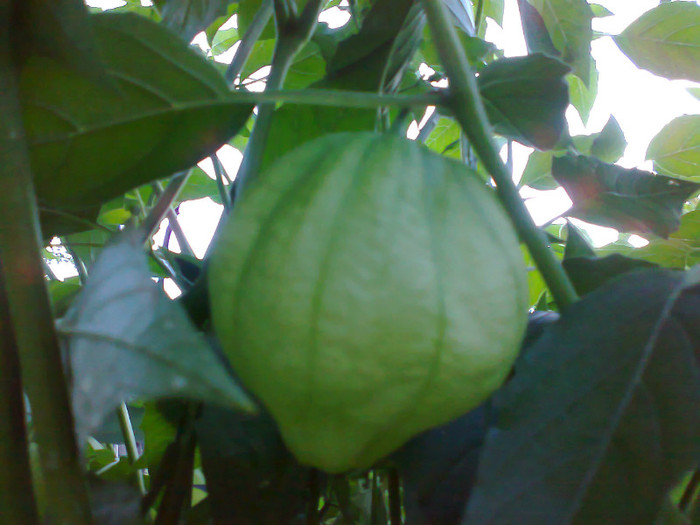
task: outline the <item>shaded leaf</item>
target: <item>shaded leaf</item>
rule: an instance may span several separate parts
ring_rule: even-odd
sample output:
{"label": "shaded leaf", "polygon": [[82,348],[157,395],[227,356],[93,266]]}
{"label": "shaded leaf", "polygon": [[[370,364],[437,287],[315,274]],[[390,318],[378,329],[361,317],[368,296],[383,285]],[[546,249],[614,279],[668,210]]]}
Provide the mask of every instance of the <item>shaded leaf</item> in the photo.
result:
{"label": "shaded leaf", "polygon": [[529,4],[537,10],[543,20],[554,47],[561,53],[562,60],[572,66],[574,73],[588,85],[590,76],[590,45],[592,38],[592,31],[591,22],[593,14],[589,5],[585,0],[526,0]]}
{"label": "shaded leaf", "polygon": [[599,250],[600,253],[619,253],[637,259],[642,259],[666,267],[684,269],[700,263],[700,211],[693,211],[682,216],[680,226],[677,231],[671,233],[668,239],[658,238],[652,238],[647,246],[636,248],[630,246],[610,245]]}
{"label": "shaded leaf", "polygon": [[162,23],[179,35],[188,43],[192,40],[195,35],[205,29],[218,18],[227,14],[229,4],[238,0],[156,0],[155,4],[159,8],[162,18]]}
{"label": "shaded leaf", "polygon": [[245,415],[206,404],[196,422],[196,432],[201,454],[202,465],[207,482],[211,512],[215,523],[235,523],[239,525],[274,525],[294,522],[293,518],[303,512],[308,494],[308,483],[311,469],[299,465],[284,446],[275,423],[266,412],[256,416]]}
{"label": "shaded leaf", "polygon": [[630,258],[619,254],[613,254],[602,258],[597,258],[593,256],[578,256],[564,259],[563,266],[579,295],[584,295],[593,291],[612,279],[625,273],[641,269],[655,268],[657,265],[643,260]]}
{"label": "shaded leaf", "polygon": [[638,67],[646,69],[655,74],[672,79],[684,79],[700,81],[700,7],[694,2],[666,2],[645,13],[614,39],[618,46]]}
{"label": "shaded leaf", "polygon": [[585,232],[578,228],[569,221],[566,226],[567,228],[567,238],[563,261],[576,257],[595,257],[595,253],[590,244],[590,240]]}
{"label": "shaded leaf", "polygon": [[177,202],[181,202],[209,197],[217,204],[221,204],[221,198],[216,181],[210,177],[199,167],[195,167],[190,173],[184,186],[177,195]]}
{"label": "shaded leaf", "polygon": [[390,457],[397,466],[403,485],[403,499],[407,522],[414,525],[425,524],[439,525],[458,524],[462,517],[467,499],[475,480],[479,454],[488,428],[494,419],[490,403],[485,404],[445,425],[427,431],[414,438]]}
{"label": "shaded leaf", "polygon": [[569,71],[569,67],[561,61],[539,54],[529,56],[500,59],[486,66],[479,75],[478,82],[487,112],[496,132],[530,146],[542,149],[551,149],[558,141],[566,126],[565,113],[568,103],[568,89],[564,77]]}
{"label": "shaded leaf", "polygon": [[140,507],[140,495],[137,489],[123,483],[108,482],[103,480],[92,478],[90,482],[90,496],[93,515],[95,525],[137,525],[142,523]]}
{"label": "shaded leaf", "polygon": [[[669,489],[687,469],[694,466],[700,451],[700,372],[682,321],[673,311],[683,290],[698,294],[697,275],[658,269],[621,277],[588,295],[565,311],[559,321],[548,328],[516,365],[515,377],[495,395],[494,401],[499,414],[499,424],[489,432],[479,468],[478,481],[468,508],[468,524],[608,523],[625,524],[653,523]],[[695,325],[699,320],[697,311],[693,313]]]}
{"label": "shaded leaf", "polygon": [[671,176],[700,182],[700,115],[684,115],[673,120],[662,129],[652,140],[647,150],[646,158],[654,161],[655,168],[660,172]]}
{"label": "shaded leaf", "polygon": [[468,35],[474,36],[474,15],[471,2],[464,0],[444,0],[444,2],[452,14],[456,22],[456,26]]}
{"label": "shaded leaf", "polygon": [[72,395],[78,433],[83,437],[98,428],[106,415],[122,402],[137,398],[183,397],[208,401],[253,410],[252,403],[224,368],[220,359],[203,338],[191,325],[185,314],[176,303],[170,301],[150,277],[145,254],[136,239],[125,237],[105,248],[82,292],[62,321],[59,331],[67,344],[74,381]]}
{"label": "shaded leaf", "polygon": [[608,121],[601,131],[594,139],[590,151],[590,153],[605,162],[614,163],[622,157],[625,151],[627,144],[624,134],[620,126],[615,117],[611,115]]}
{"label": "shaded leaf", "polygon": [[31,56],[39,56],[51,58],[62,65],[105,87],[110,83],[105,81],[103,64],[96,45],[93,31],[92,20],[84,3],[80,0],[26,0],[13,3],[13,18],[11,26],[14,52],[19,56],[14,57],[20,68]]}
{"label": "shaded leaf", "polygon": [[566,190],[574,205],[568,214],[593,223],[614,228],[624,232],[652,233],[665,238],[679,227],[683,203],[700,188],[700,184],[675,179],[635,169],[625,169],[615,165],[604,163],[595,158],[568,154],[569,155],[553,159],[552,175]]}
{"label": "shaded leaf", "polygon": [[164,28],[139,16],[127,13],[94,16],[95,33],[104,53],[108,74],[118,86],[118,90],[104,90],[47,59],[33,59],[23,71],[21,86],[25,125],[40,205],[70,211],[85,209],[120,195],[130,188],[161,178],[188,167],[214,151],[243,125],[251,110],[250,104],[237,104],[229,92],[224,80],[214,68]]}

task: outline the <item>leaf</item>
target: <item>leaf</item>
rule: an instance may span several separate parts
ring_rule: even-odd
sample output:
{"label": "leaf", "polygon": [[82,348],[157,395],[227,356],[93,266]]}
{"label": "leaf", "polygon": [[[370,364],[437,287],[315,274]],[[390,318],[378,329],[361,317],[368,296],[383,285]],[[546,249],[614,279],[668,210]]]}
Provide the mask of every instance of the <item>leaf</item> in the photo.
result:
{"label": "leaf", "polygon": [[[360,32],[352,35],[339,43],[335,55],[328,61],[326,77],[313,85],[312,88],[324,88],[393,93],[400,82],[405,68],[418,46],[425,22],[425,16],[416,1],[396,0],[377,0],[366,16]],[[374,130],[378,112],[374,109],[330,108],[286,104],[273,113],[273,120],[261,168],[263,170],[280,156],[307,141],[328,133],[347,131]]]}
{"label": "leaf", "polygon": [[666,267],[684,269],[700,263],[700,211],[692,211],[682,216],[680,226],[677,231],[671,233],[668,239],[656,238],[651,239],[648,245],[638,248],[628,246],[610,245],[599,250],[601,254],[612,253],[619,253],[626,256],[651,262]]}
{"label": "leaf", "polygon": [[222,362],[203,338],[191,325],[186,315],[177,304],[169,300],[158,286],[151,280],[145,256],[138,241],[130,235],[106,247],[97,262],[85,287],[61,323],[59,331],[66,341],[74,380],[72,395],[78,435],[85,436],[97,429],[107,414],[122,402],[137,398],[183,397],[227,405],[251,411],[254,405],[223,367]]}
{"label": "leaf", "polygon": [[646,156],[647,160],[653,160],[656,169],[661,173],[680,178],[700,182],[700,115],[684,115],[673,120],[662,129],[652,140],[647,150]]}
{"label": "leaf", "polygon": [[452,14],[456,22],[456,26],[460,28],[466,35],[474,36],[474,15],[471,3],[466,0],[444,0],[444,2]]}
{"label": "leaf", "polygon": [[582,257],[595,257],[595,253],[590,244],[590,240],[587,234],[569,221],[566,226],[567,230],[567,238],[563,261],[573,258]]}
{"label": "leaf", "polygon": [[615,117],[611,115],[607,123],[593,141],[590,151],[590,153],[605,162],[613,163],[620,159],[624,154],[627,144],[624,134],[620,126]]}
{"label": "leaf", "polygon": [[614,39],[622,51],[639,67],[670,79],[683,79],[700,81],[700,7],[694,2],[673,2],[661,4],[641,16]]}
{"label": "leaf", "polygon": [[679,227],[682,208],[685,201],[700,188],[700,184],[671,178],[636,169],[625,169],[615,165],[603,163],[594,157],[569,155],[553,159],[552,172],[553,176],[564,188],[575,205],[568,214],[598,225],[613,227],[624,232],[652,233],[665,238]]}
{"label": "leaf", "polygon": [[[485,0],[484,15],[492,19],[499,25],[503,26],[504,7],[504,0]],[[485,24],[482,24],[482,27],[485,27]]]}
{"label": "leaf", "polygon": [[218,204],[222,204],[216,180],[210,178],[200,167],[195,167],[189,175],[185,184],[178,194],[177,198],[177,202],[181,202],[200,199],[208,197]]}
{"label": "leaf", "polygon": [[67,68],[101,84],[103,88],[110,84],[105,81],[103,64],[96,45],[92,23],[93,18],[89,16],[85,4],[79,0],[26,0],[19,2],[13,2],[13,15],[11,27],[14,43],[13,50],[17,55],[15,59],[20,69],[32,55],[51,58]]}
{"label": "leaf", "polygon": [[590,46],[592,38],[592,31],[591,22],[593,14],[586,0],[527,0],[531,6],[535,8],[542,18],[554,46],[561,54],[562,60],[572,66],[574,73],[588,86],[590,75]]}
{"label": "leaf", "polygon": [[587,84],[577,76],[572,74],[567,75],[567,81],[569,85],[569,92],[570,102],[577,111],[584,125],[588,123],[590,113],[597,97],[599,76],[594,60],[591,56],[591,64],[589,81]]}
{"label": "leaf", "polygon": [[560,57],[561,54],[554,45],[549,34],[545,23],[539,12],[526,0],[518,0],[517,4],[520,12],[522,27],[528,51],[529,54],[540,53],[553,57]]}
{"label": "leaf", "polygon": [[156,0],[156,4],[160,11],[162,18],[162,23],[179,35],[188,43],[193,39],[196,34],[204,30],[219,17],[227,14],[229,4],[237,0]]}
{"label": "leaf", "polygon": [[496,132],[530,146],[540,149],[550,149],[554,147],[566,126],[565,111],[569,104],[567,86],[564,77],[569,71],[568,66],[560,61],[540,54],[527,56],[501,59],[486,66],[481,72],[478,78],[479,87],[482,94],[487,112]]}
{"label": "leaf", "polygon": [[105,90],[47,59],[33,59],[22,73],[21,91],[30,156],[40,205],[71,212],[77,212],[119,196],[129,189],[187,168],[214,151],[243,125],[251,110],[251,104],[238,104],[229,92],[224,80],[214,68],[182,42],[159,25],[135,15],[127,14],[94,15],[95,34],[104,53],[107,72],[119,89]]}
{"label": "leaf", "polygon": [[602,18],[615,15],[612,12],[602,5],[598,4],[591,3],[590,6],[594,17],[598,18]]}
{"label": "leaf", "polygon": [[[592,523],[638,524],[653,522],[669,489],[687,469],[694,467],[700,450],[700,374],[684,321],[674,310],[684,299],[681,292],[698,295],[698,275],[664,270],[648,270],[619,278],[585,297],[565,311],[558,322],[550,326],[516,364],[515,376],[494,397],[500,423],[489,432],[479,467],[478,481],[468,508],[468,524],[491,524]],[[699,321],[697,309],[693,314],[696,326]]]}
{"label": "leaf", "polygon": [[579,295],[584,295],[597,289],[610,280],[621,275],[636,270],[654,268],[658,265],[642,260],[635,259],[618,254],[614,254],[598,259],[594,256],[575,256],[564,260],[563,265],[576,290]]}
{"label": "leaf", "polygon": [[435,152],[454,158],[461,159],[461,152],[459,144],[461,129],[453,118],[441,116],[437,121],[435,127],[425,140],[424,144]]}
{"label": "leaf", "polygon": [[444,524],[459,523],[464,512],[465,504],[475,480],[479,454],[488,428],[495,421],[490,402],[485,404],[445,425],[427,431],[414,438],[391,456],[391,461],[397,465],[403,488],[403,499],[406,515],[406,522],[413,524]]}
{"label": "leaf", "polygon": [[553,178],[551,174],[551,170],[553,155],[551,152],[547,152],[533,151],[529,156],[524,170],[519,183],[522,186],[526,185],[537,190],[551,190],[556,189],[559,185]]}
{"label": "leaf", "polygon": [[273,525],[293,522],[293,518],[305,509],[309,478],[312,469],[300,466],[284,446],[274,421],[266,412],[256,416],[245,415],[206,404],[196,422],[197,440],[200,448],[203,470],[206,478],[213,521],[217,523],[230,523],[233,516],[237,525]]}

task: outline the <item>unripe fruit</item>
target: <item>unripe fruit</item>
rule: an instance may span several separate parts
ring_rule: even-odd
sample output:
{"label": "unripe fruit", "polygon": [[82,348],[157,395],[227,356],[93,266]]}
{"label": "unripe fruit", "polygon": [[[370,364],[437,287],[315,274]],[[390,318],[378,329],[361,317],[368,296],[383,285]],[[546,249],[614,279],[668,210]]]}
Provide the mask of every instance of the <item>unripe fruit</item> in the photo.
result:
{"label": "unripe fruit", "polygon": [[210,290],[214,326],[225,351],[244,384],[258,396],[277,421],[286,444],[301,462],[334,473],[368,467],[421,431],[446,422],[475,407],[501,385],[515,359],[526,323],[528,302],[526,275],[518,240],[506,215],[486,185],[466,166],[440,156],[411,141],[394,136],[369,133],[333,134],[308,143],[283,157],[245,191],[223,231],[211,263]]}

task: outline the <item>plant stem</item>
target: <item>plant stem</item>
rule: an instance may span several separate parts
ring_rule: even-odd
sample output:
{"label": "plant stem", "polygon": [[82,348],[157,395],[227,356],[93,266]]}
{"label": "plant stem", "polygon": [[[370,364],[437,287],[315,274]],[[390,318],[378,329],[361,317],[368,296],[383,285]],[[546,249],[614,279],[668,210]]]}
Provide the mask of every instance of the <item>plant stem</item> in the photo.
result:
{"label": "plant stem", "polygon": [[171,208],[172,203],[181,189],[187,181],[190,171],[179,172],[172,176],[166,187],[139,227],[142,241],[145,243],[154,233]]}
{"label": "plant stem", "polygon": [[501,160],[492,137],[492,130],[481,99],[474,75],[455,31],[444,3],[431,0],[422,0],[423,5],[437,50],[450,82],[449,93],[449,105],[481,161],[496,183],[498,195],[521,237],[527,246],[552,295],[561,311],[577,300],[577,294],[563,268],[549,246],[546,237],[536,225],[526,208],[506,167]]}
{"label": "plant stem", "polygon": [[41,261],[39,218],[19,105],[15,70],[12,58],[10,31],[12,3],[0,2],[0,124],[0,257],[6,277],[5,287],[20,360],[23,383],[31,403],[34,432],[38,446],[46,486],[47,504],[47,521],[54,523],[89,524],[91,520],[89,501],[73,430],[74,424],[59,343],[56,332]]}
{"label": "plant stem", "polygon": [[[257,104],[278,103],[286,103],[355,108],[374,108],[386,106],[393,106],[404,107],[438,105],[445,103],[443,94],[437,92],[414,95],[388,94],[327,89],[283,90],[276,88],[266,90],[260,93],[239,91],[233,92],[228,96],[233,100],[242,104],[252,102]],[[268,87],[273,84],[272,72],[267,82]]]}
{"label": "plant stem", "polygon": [[[288,19],[286,10],[282,13],[277,13],[278,36],[271,65],[271,69],[266,86],[266,91],[282,90],[284,80],[296,54],[309,39],[316,24],[319,13],[325,2],[321,0],[309,0],[300,16]],[[269,134],[275,106],[274,102],[258,105],[258,114],[237,178],[237,191],[239,195],[245,190],[245,185],[256,177],[260,169],[265,148]]]}
{"label": "plant stem", "polygon": [[218,191],[224,207],[224,212],[227,213],[230,211],[232,204],[231,197],[224,183],[224,179],[230,181],[226,175],[224,167],[216,154],[213,154],[211,158],[215,173]]}
{"label": "plant stem", "polygon": [[682,512],[687,513],[690,509],[695,496],[697,491],[700,486],[700,468],[694,471],[687,485],[681,498],[679,503],[679,507]]}
{"label": "plant stem", "polygon": [[[123,438],[124,438],[128,459],[133,466],[139,458],[139,454],[137,449],[136,440],[127,405],[122,402],[117,410],[117,414]],[[145,495],[147,493],[142,470],[137,470],[137,481],[141,495]]]}
{"label": "plant stem", "polygon": [[246,31],[241,41],[234,57],[227,69],[225,73],[225,78],[230,85],[240,74],[254,48],[254,44],[257,42],[273,13],[273,0],[263,0],[261,5]]}
{"label": "plant stem", "polygon": [[9,525],[30,525],[39,523],[34,496],[26,437],[24,402],[17,345],[12,327],[8,300],[4,287],[5,277],[2,271],[2,262],[0,259],[0,466],[0,506],[3,522]]}
{"label": "plant stem", "polygon": [[396,468],[390,468],[388,474],[388,495],[390,519],[391,525],[401,525],[402,521],[401,491],[400,484],[400,479]]}
{"label": "plant stem", "polygon": [[[168,208],[165,216],[168,220],[170,230],[174,234],[182,253],[186,255],[194,257],[194,252],[178,220],[178,216],[172,205],[172,200],[171,204]],[[159,180],[152,185],[155,195],[159,198],[165,190]],[[163,245],[167,248],[167,244]]]}

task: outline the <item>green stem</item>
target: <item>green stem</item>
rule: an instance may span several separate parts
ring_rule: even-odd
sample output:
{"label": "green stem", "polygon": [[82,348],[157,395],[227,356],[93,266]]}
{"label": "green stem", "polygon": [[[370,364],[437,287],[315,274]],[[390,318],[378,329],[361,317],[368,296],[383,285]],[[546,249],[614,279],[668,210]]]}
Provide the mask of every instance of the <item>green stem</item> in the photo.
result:
{"label": "green stem", "polygon": [[30,525],[39,523],[34,496],[26,437],[24,402],[17,345],[12,327],[8,301],[4,286],[5,278],[2,272],[2,262],[0,259],[0,466],[0,506],[3,523],[10,525]]}
{"label": "green stem", "polygon": [[46,489],[47,505],[46,521],[54,523],[89,524],[91,520],[89,501],[74,434],[74,423],[59,342],[56,332],[41,262],[41,238],[38,211],[22,124],[10,37],[12,3],[0,2],[0,124],[0,248],[0,257],[6,277],[5,287],[21,365],[22,380],[31,404],[34,434],[38,445]]}
{"label": "green stem", "polygon": [[[316,24],[318,16],[325,2],[321,0],[309,0],[300,16],[287,19],[288,14],[285,9],[284,14],[277,13],[278,19],[278,36],[271,65],[271,69],[266,86],[266,91],[273,91],[282,89],[286,75],[297,53],[309,39]],[[257,176],[261,166],[264,152],[271,126],[275,103],[262,103],[258,107],[258,115],[241,165],[237,177],[237,191],[239,195],[244,191],[246,185]]]}
{"label": "green stem", "polygon": [[141,238],[144,243],[156,232],[160,224],[171,208],[172,203],[186,182],[190,172],[185,170],[172,176],[166,187],[139,227]]}
{"label": "green stem", "polygon": [[[117,410],[117,414],[122,434],[125,441],[125,445],[129,461],[132,465],[136,463],[139,458],[139,454],[137,449],[136,440],[127,405],[122,402]],[[142,470],[137,470],[137,480],[140,492],[143,496],[147,493]]]}
{"label": "green stem", "polygon": [[211,156],[211,158],[216,178],[217,188],[224,207],[224,212],[227,213],[230,211],[232,205],[231,196],[225,185],[224,178],[230,183],[230,179],[226,176],[226,172],[221,162],[216,154]]}
{"label": "green stem", "polygon": [[411,107],[418,106],[439,105],[445,102],[441,93],[430,93],[414,95],[382,94],[341,90],[319,89],[293,90],[281,90],[281,86],[273,89],[269,88],[274,80],[271,74],[267,82],[268,89],[261,93],[237,91],[230,94],[231,100],[241,103],[269,104],[280,103],[286,103],[355,108],[374,108],[386,106]]}
{"label": "green stem", "polygon": [[[172,200],[171,204],[168,208],[165,216],[168,220],[170,228],[174,235],[183,254],[194,257],[194,252],[179,222],[177,214],[172,206]],[[155,195],[159,198],[165,191],[159,180],[152,185]]]}
{"label": "green stem", "polygon": [[232,84],[236,78],[240,75],[242,70],[251,54],[256,44],[273,13],[273,0],[264,0],[254,17],[240,42],[239,46],[233,59],[225,73],[225,77],[228,83]]}
{"label": "green stem", "polygon": [[510,174],[501,159],[492,137],[492,129],[479,94],[476,80],[457,35],[449,19],[449,14],[443,2],[431,0],[422,0],[423,5],[437,50],[450,82],[449,105],[481,161],[496,183],[498,195],[511,218],[522,239],[527,246],[552,295],[561,311],[577,300],[576,292],[558,260],[551,250],[543,233],[535,224],[519,194]]}

